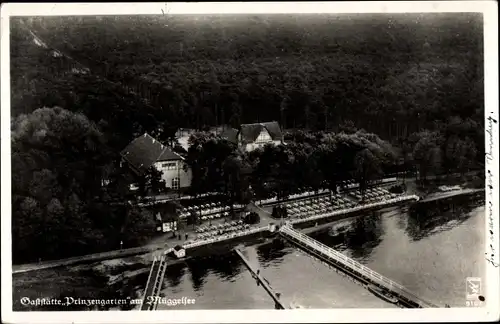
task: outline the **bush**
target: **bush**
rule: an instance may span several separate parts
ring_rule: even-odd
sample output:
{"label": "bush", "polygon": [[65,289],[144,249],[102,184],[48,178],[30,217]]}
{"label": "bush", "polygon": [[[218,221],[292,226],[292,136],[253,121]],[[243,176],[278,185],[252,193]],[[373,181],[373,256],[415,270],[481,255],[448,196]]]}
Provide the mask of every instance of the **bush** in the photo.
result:
{"label": "bush", "polygon": [[201,223],[201,220],[197,212],[192,211],[187,219],[187,225],[197,225]]}
{"label": "bush", "polygon": [[229,214],[231,220],[237,220],[239,217],[239,213],[237,213],[233,211]]}
{"label": "bush", "polygon": [[276,215],[278,214],[277,208],[275,205],[272,210],[272,212],[271,216],[274,218],[278,218],[280,217]]}
{"label": "bush", "polygon": [[483,188],[485,185],[485,180],[482,178],[478,176],[473,176],[469,182],[471,187],[474,188]]}
{"label": "bush", "polygon": [[260,217],[257,213],[253,212],[252,212],[248,214],[244,217],[244,223],[247,224],[256,224],[260,222]]}
{"label": "bush", "polygon": [[277,206],[273,207],[272,215],[270,215],[274,218],[286,218],[288,217],[288,213],[286,207],[282,206]]}
{"label": "bush", "polygon": [[399,185],[392,186],[389,190],[389,192],[396,194],[401,194],[405,192],[406,190],[406,186],[403,184]]}

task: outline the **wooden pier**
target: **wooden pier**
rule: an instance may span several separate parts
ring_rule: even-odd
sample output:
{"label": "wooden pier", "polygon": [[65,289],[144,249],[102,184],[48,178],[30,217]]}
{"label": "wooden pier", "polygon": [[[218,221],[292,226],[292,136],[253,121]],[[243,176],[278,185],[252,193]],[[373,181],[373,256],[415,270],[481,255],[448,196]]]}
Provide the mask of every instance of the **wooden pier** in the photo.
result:
{"label": "wooden pier", "polygon": [[279,296],[278,294],[274,292],[272,288],[265,278],[262,277],[258,271],[255,271],[248,261],[239,249],[235,249],[233,250],[237,253],[251,273],[253,278],[257,280],[258,284],[261,284],[269,295],[274,300],[276,309],[285,309],[285,307],[281,301],[280,302]]}
{"label": "wooden pier", "polygon": [[[341,261],[326,256],[310,245],[303,243],[308,241],[303,237],[310,238],[288,226],[285,226],[280,229],[280,234],[284,236],[291,241],[309,253],[345,272],[363,282],[367,284],[377,280],[382,277],[377,274],[362,265],[352,266],[354,260],[346,261],[353,268],[351,269],[344,265],[339,265]],[[145,289],[141,310],[155,310],[166,270],[167,256],[166,256],[171,249],[164,252],[161,256],[157,256],[153,262]],[[391,199],[384,201],[347,208],[304,218],[295,219],[286,221],[291,225],[295,225],[315,220],[326,219],[342,215],[347,216],[358,212],[381,208],[405,202],[419,199],[418,196],[411,195]],[[269,225],[249,229],[235,233],[227,234],[186,244],[182,246],[187,251],[191,249],[240,238],[259,233],[265,233],[272,232],[271,226]],[[287,309],[279,299],[279,294],[276,294],[265,278],[258,274],[239,250],[235,249],[236,253],[238,254],[259,284],[261,284],[274,301],[276,309]],[[413,302],[414,298],[410,302],[406,302],[404,296],[400,299],[402,303],[406,303],[407,307],[421,307],[420,304]],[[391,283],[396,290],[399,286],[386,278],[385,283]],[[356,274],[354,270],[364,269],[368,269],[361,274]],[[371,274],[372,280],[366,279],[363,275]],[[303,236],[302,238],[297,239],[295,233]],[[288,231],[284,228],[290,228],[294,233]],[[422,302],[422,305],[431,305],[427,303]],[[317,246],[320,243],[315,241]],[[435,307],[433,306],[422,306],[425,307]]]}
{"label": "wooden pier", "polygon": [[159,296],[161,289],[167,266],[167,256],[166,254],[170,251],[167,251],[159,256],[155,256],[153,261],[144,293],[141,307],[141,311],[149,311],[156,310],[157,308]]}
{"label": "wooden pier", "polygon": [[312,255],[352,277],[357,280],[367,285],[375,286],[388,295],[397,298],[397,304],[407,308],[437,308],[437,306],[420,298],[401,285],[381,275],[337,251],[299,232],[288,225],[280,227],[279,234],[306,252]]}

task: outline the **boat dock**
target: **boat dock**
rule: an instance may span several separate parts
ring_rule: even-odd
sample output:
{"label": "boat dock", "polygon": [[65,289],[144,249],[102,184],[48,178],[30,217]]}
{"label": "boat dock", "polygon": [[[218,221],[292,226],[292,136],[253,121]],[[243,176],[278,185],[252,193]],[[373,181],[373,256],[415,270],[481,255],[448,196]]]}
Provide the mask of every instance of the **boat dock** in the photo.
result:
{"label": "boat dock", "polygon": [[459,196],[466,195],[478,194],[483,192],[486,190],[484,189],[464,189],[462,190],[453,191],[449,192],[445,192],[436,194],[426,197],[419,201],[419,203],[427,203],[440,200],[448,199]]}
{"label": "boat dock", "polygon": [[284,238],[293,243],[306,252],[331,265],[350,276],[360,281],[365,284],[370,284],[384,292],[386,292],[397,299],[400,305],[407,308],[437,308],[437,306],[420,298],[401,285],[383,276],[339,252],[325,245],[294,229],[290,225],[285,225],[280,228],[279,232]]}
{"label": "boat dock", "polygon": [[261,284],[269,295],[274,300],[276,309],[285,309],[285,307],[279,298],[279,294],[274,292],[267,280],[260,275],[259,271],[257,271],[251,266],[249,262],[239,249],[234,249],[234,250],[242,260],[251,273],[253,277],[257,280],[258,284]]}
{"label": "boat dock", "polygon": [[152,311],[157,309],[158,303],[159,295],[161,291],[162,285],[166,270],[167,266],[167,253],[171,251],[167,250],[159,256],[155,256],[151,267],[143,297],[141,308],[140,311]]}

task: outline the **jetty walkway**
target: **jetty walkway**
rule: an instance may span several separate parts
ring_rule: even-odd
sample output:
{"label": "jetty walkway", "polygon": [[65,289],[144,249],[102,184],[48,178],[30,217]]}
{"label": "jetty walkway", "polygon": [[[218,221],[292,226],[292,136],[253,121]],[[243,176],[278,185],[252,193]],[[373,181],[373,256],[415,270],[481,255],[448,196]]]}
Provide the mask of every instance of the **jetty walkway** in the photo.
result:
{"label": "jetty walkway", "polygon": [[420,203],[425,203],[452,198],[457,196],[468,195],[485,192],[485,188],[480,188],[482,189],[464,189],[447,192],[435,193],[426,197],[425,197],[418,202]]}
{"label": "jetty walkway", "polygon": [[294,229],[290,225],[286,225],[279,228],[279,233],[286,239],[305,251],[323,261],[337,268],[343,272],[366,284],[374,285],[392,296],[397,298],[400,305],[409,308],[437,308],[437,306],[420,298],[401,285],[385,277],[354,260],[331,248]]}
{"label": "jetty walkway", "polygon": [[250,263],[245,257],[239,249],[234,249],[234,250],[242,260],[251,273],[258,283],[259,284],[261,284],[266,291],[273,300],[274,300],[276,309],[285,309],[284,305],[280,300],[279,294],[274,292],[268,281],[260,275],[259,271],[254,270]]}
{"label": "jetty walkway", "polygon": [[162,286],[167,266],[167,255],[172,249],[166,251],[160,256],[155,256],[153,261],[146,285],[143,298],[141,307],[140,311],[149,311],[156,310],[158,303],[158,301]]}

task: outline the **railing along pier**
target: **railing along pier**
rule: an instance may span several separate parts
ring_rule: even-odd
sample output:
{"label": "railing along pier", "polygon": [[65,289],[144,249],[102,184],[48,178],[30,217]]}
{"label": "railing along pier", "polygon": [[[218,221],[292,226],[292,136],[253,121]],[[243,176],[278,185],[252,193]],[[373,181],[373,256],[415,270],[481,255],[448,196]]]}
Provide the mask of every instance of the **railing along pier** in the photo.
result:
{"label": "railing along pier", "polygon": [[438,306],[424,300],[417,296],[401,285],[387,278],[343,254],[317,241],[306,235],[299,232],[288,225],[281,227],[279,231],[282,236],[302,249],[323,261],[368,284],[374,285],[388,292],[393,296],[397,298],[399,303],[408,308],[436,308]]}
{"label": "railing along pier", "polygon": [[255,278],[259,285],[260,283],[266,291],[273,300],[274,300],[276,309],[285,309],[285,308],[284,304],[280,301],[279,297],[280,295],[279,294],[274,292],[272,288],[265,278],[261,276],[259,271],[257,271],[252,267],[250,263],[242,253],[239,249],[235,249],[234,250],[242,260],[246,266],[252,274],[253,278]]}
{"label": "railing along pier", "polygon": [[162,286],[163,281],[165,274],[167,266],[167,255],[169,251],[167,250],[159,256],[154,257],[153,261],[144,293],[141,309],[141,311],[149,311],[156,310],[158,305],[158,301]]}

